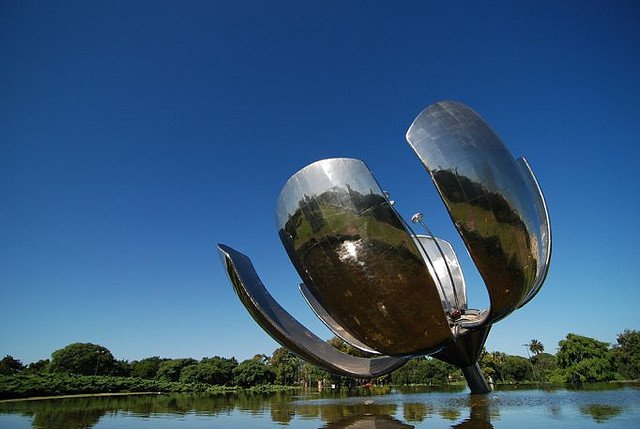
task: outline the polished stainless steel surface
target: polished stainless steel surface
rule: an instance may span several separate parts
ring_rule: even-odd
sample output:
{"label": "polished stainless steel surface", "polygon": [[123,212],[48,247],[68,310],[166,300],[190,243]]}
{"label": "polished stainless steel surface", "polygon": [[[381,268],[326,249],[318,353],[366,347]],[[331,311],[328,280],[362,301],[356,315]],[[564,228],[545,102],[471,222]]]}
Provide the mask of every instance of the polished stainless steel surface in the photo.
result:
{"label": "polished stainless steel surface", "polygon": [[277,224],[283,245],[309,291],[337,324],[362,343],[384,354],[397,355],[433,352],[452,336],[436,285],[418,247],[365,164],[360,160],[340,158],[318,161],[304,168],[291,177],[282,190],[278,203]]}
{"label": "polished stainless steel surface", "polygon": [[540,235],[536,237],[538,249],[542,263],[538,265],[534,287],[531,290],[520,306],[524,305],[532,299],[540,289],[546,278],[549,268],[551,256],[552,243],[550,221],[547,206],[542,191],[534,174],[525,158],[518,158],[518,165],[522,172],[530,192],[530,197],[536,208],[537,220],[540,226]]}
{"label": "polished stainless steel surface", "polygon": [[343,158],[321,160],[301,169],[288,180],[279,196],[276,219],[279,235],[287,253],[304,283],[300,285],[301,292],[317,316],[338,336],[352,345],[367,352],[388,355],[369,359],[355,357],[339,352],[310,332],[277,304],[263,286],[248,258],[228,247],[219,245],[225,268],[239,297],[254,319],[276,340],[304,359],[332,372],[355,377],[373,377],[387,373],[400,366],[411,356],[427,354],[461,368],[472,393],[487,393],[490,389],[476,363],[492,325],[532,299],[540,289],[547,275],[551,256],[551,230],[546,203],[534,174],[524,158],[515,159],[496,134],[478,114],[459,102],[443,101],[431,105],[416,118],[407,132],[407,140],[430,174],[489,292],[490,308],[482,311],[468,307],[465,281],[460,264],[452,246],[432,233],[419,212],[411,220],[422,225],[428,235],[415,235],[411,227],[393,209],[392,204],[362,160]]}
{"label": "polished stainless steel surface", "polygon": [[244,305],[255,320],[266,332],[282,345],[304,359],[316,365],[334,373],[359,378],[370,378],[385,374],[404,364],[407,359],[393,357],[361,358],[342,353],[323,341],[303,326],[278,304],[268,292],[260,280],[249,258],[227,246],[219,244],[218,248],[225,268],[235,290]]}
{"label": "polished stainless steel surface", "polygon": [[304,283],[298,285],[304,298],[316,315],[333,333],[346,342],[358,349],[368,353],[376,354],[380,354],[379,352],[364,344],[354,337],[335,321],[326,310],[322,307],[309,290]]}
{"label": "polished stainless steel surface", "polygon": [[461,103],[444,101],[431,105],[416,118],[407,132],[407,140],[430,174],[461,236],[489,291],[491,307],[484,323],[492,323],[504,317],[528,301],[539,289],[548,269],[550,254],[550,232],[547,212],[542,195],[532,175],[526,173],[527,168],[517,162],[492,129],[477,113]]}
{"label": "polished stainless steel surface", "polygon": [[465,310],[467,307],[466,286],[463,274],[457,257],[450,243],[438,238],[431,236],[417,235],[415,238],[422,255],[431,271],[433,277],[438,278],[438,290],[442,303],[444,309],[449,311],[456,310]]}

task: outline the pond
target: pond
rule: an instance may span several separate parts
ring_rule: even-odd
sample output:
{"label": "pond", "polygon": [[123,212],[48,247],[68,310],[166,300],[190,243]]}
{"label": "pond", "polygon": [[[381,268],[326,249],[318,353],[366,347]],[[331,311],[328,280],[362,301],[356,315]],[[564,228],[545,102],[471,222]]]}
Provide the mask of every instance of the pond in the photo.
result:
{"label": "pond", "polygon": [[640,421],[640,384],[608,385],[591,385],[578,389],[556,387],[544,389],[522,387],[497,390],[487,395],[470,396],[467,390],[439,390],[423,388],[403,388],[375,387],[350,393],[330,391],[316,392],[285,392],[270,394],[244,392],[211,396],[193,395],[156,395],[112,396],[6,402],[0,403],[0,429],[21,429],[31,428],[46,429],[185,428],[309,428],[391,429],[410,428],[560,428],[564,429],[589,427],[608,428],[637,428]]}

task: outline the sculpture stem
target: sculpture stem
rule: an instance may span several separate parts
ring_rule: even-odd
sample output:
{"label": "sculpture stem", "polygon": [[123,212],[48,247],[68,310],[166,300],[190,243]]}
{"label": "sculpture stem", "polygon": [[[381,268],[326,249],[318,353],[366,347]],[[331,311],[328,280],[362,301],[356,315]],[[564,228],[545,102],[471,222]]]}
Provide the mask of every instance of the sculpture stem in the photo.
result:
{"label": "sculpture stem", "polygon": [[492,389],[485,379],[483,375],[479,366],[478,361],[476,363],[467,367],[461,368],[464,376],[472,394],[485,394],[491,392]]}

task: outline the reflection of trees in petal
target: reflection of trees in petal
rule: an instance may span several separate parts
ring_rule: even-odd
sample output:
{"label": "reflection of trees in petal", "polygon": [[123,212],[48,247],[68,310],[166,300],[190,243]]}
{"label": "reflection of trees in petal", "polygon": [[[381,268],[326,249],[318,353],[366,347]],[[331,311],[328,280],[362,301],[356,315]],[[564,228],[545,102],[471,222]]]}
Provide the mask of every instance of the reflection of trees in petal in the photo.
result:
{"label": "reflection of trees in petal", "polygon": [[[433,280],[419,250],[398,215],[383,194],[371,191],[368,195],[347,187],[335,187],[315,195],[303,195],[295,212],[289,216],[279,233],[288,254],[308,289],[318,302],[343,329],[369,346],[386,354],[396,355],[430,349],[451,336]],[[429,336],[424,335],[428,328]]]}
{"label": "reflection of trees in petal", "polygon": [[607,405],[599,404],[589,404],[591,405],[581,406],[579,411],[584,415],[593,418],[596,422],[601,423],[606,421],[621,414],[622,412],[622,407],[616,406]]}
{"label": "reflection of trees in petal", "polygon": [[[336,213],[349,213],[353,216],[359,215],[366,211],[368,215],[382,222],[388,222],[395,219],[389,217],[387,212],[389,209],[388,204],[384,206],[387,201],[382,195],[371,193],[365,195],[351,189],[347,184],[347,189],[337,187],[314,196],[304,195],[298,204],[298,209],[289,218],[283,227],[295,242],[304,241],[327,225],[326,218]],[[394,224],[397,228],[400,224]]]}
{"label": "reflection of trees in petal", "polygon": [[482,184],[474,182],[468,178],[447,170],[435,171],[433,177],[452,217],[490,293],[492,308],[499,309],[495,316],[500,318],[512,311],[517,307],[533,285],[539,260],[538,245],[535,241],[535,232],[532,226],[525,223],[530,220],[506,199],[504,195],[485,189]]}

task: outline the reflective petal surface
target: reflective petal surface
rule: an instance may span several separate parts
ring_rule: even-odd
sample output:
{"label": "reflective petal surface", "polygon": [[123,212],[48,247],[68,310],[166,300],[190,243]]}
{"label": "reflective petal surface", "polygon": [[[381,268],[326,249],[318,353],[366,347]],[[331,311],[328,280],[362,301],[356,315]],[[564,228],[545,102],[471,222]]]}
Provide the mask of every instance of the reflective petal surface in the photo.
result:
{"label": "reflective petal surface", "polygon": [[475,112],[461,103],[444,101],[431,105],[416,118],[407,132],[407,140],[430,174],[489,291],[491,307],[485,323],[492,323],[506,316],[531,298],[540,287],[547,270],[550,253],[550,232],[543,198],[533,176],[527,175],[489,125]]}
{"label": "reflective petal surface", "polygon": [[354,337],[335,321],[318,302],[303,282],[299,287],[302,294],[305,299],[316,315],[333,333],[344,341],[358,349],[368,353],[376,354],[380,354],[379,352],[364,344]]}
{"label": "reflective petal surface", "polygon": [[291,177],[282,190],[278,203],[277,224],[283,245],[309,291],[337,324],[362,343],[384,354],[397,355],[433,352],[452,336],[435,283],[416,244],[365,164],[360,160],[340,158],[318,161],[304,168]]}
{"label": "reflective petal surface", "polygon": [[548,273],[551,256],[551,252],[552,244],[550,222],[546,202],[543,195],[536,178],[527,161],[523,158],[518,158],[518,164],[522,172],[530,192],[530,196],[535,205],[537,218],[540,225],[540,235],[536,237],[541,262],[538,267],[534,286],[520,306],[524,305],[531,300],[540,289]]}
{"label": "reflective petal surface", "polygon": [[447,241],[431,236],[417,235],[416,239],[418,242],[418,246],[428,266],[434,271],[432,274],[437,279],[438,291],[442,301],[443,308],[463,310],[467,309],[466,285],[458,259],[451,245]]}
{"label": "reflective petal surface", "polygon": [[241,301],[254,319],[269,335],[282,345],[309,362],[334,373],[357,378],[365,378],[376,377],[387,373],[401,366],[406,362],[407,358],[381,357],[371,359],[355,357],[339,351],[323,341],[303,326],[278,304],[268,292],[260,280],[250,260],[244,255],[225,245],[217,245],[225,268],[233,286]]}

